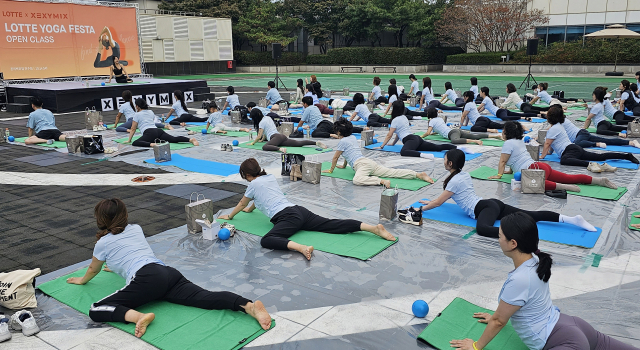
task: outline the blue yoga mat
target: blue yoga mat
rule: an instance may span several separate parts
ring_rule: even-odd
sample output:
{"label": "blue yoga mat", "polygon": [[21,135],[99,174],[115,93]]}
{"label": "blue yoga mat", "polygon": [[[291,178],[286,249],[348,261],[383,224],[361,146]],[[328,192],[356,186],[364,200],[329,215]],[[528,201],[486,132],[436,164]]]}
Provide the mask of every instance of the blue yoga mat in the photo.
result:
{"label": "blue yoga mat", "polygon": [[[627,160],[616,160],[610,159],[605,162],[613,167],[615,167],[627,169],[633,169],[635,170],[639,168],[638,165],[631,162]],[[555,154],[548,155],[543,159],[541,159],[541,161],[560,162],[560,158],[554,153]],[[597,163],[601,164],[604,162],[599,162]]]}
{"label": "blue yoga mat", "polygon": [[[375,151],[386,151],[391,152],[400,153],[401,149],[402,149],[403,145],[397,145],[391,146],[387,145],[382,150],[378,149]],[[437,158],[444,158],[446,151],[435,152],[425,151],[421,151],[421,153],[425,153],[432,154]],[[481,153],[476,153],[474,154],[465,154],[465,160],[471,160],[481,156]],[[364,147],[370,149],[381,146],[383,144],[380,142]]]}
{"label": "blue yoga mat", "polygon": [[352,125],[359,126],[366,126],[367,124],[368,123],[362,120],[357,120],[359,121],[351,121]]}
{"label": "blue yoga mat", "polygon": [[239,173],[239,165],[229,164],[210,161],[187,157],[182,156],[178,154],[171,154],[171,161],[163,162],[156,162],[155,158],[151,159],[145,160],[146,163],[164,166],[174,166],[187,171],[210,174],[223,176],[227,176]]}
{"label": "blue yoga mat", "polygon": [[611,152],[622,152],[627,153],[640,154],[640,148],[638,148],[631,146],[611,145],[607,145],[607,149],[597,147],[589,148],[587,149],[599,150]]}
{"label": "blue yoga mat", "polygon": [[624,112],[624,113],[629,116],[633,116],[633,112],[631,111],[628,111]]}
{"label": "blue yoga mat", "polygon": [[[564,223],[548,222],[538,222],[539,238],[546,241],[588,248],[593,248],[601,233],[602,229],[598,227],[596,232],[590,232],[576,226]],[[460,207],[453,203],[445,203],[437,208],[423,212],[422,216],[427,219],[471,227],[476,227],[477,221],[466,215]],[[417,202],[410,205],[414,207],[420,207],[421,203]],[[494,226],[499,227],[501,221],[496,221]]]}

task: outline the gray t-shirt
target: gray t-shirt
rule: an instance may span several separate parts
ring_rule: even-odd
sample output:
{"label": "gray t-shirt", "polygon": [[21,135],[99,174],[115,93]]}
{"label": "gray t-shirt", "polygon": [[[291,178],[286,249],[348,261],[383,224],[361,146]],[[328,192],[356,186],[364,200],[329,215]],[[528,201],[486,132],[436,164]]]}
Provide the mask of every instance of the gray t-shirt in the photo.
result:
{"label": "gray t-shirt", "polygon": [[564,151],[571,143],[567,134],[563,126],[559,123],[552,126],[548,131],[546,135],[546,139],[553,139],[551,146],[555,153],[560,157],[561,157]]}
{"label": "gray t-shirt", "polygon": [[358,105],[357,105],[354,111],[357,115],[359,117],[366,122],[368,122],[368,120],[369,116],[373,113],[371,113],[366,105],[367,104],[360,104]]}
{"label": "gray t-shirt", "polygon": [[207,123],[208,123],[215,126],[217,124],[222,123],[223,119],[223,117],[222,113],[218,111],[218,112],[211,113],[208,118]]}
{"label": "gray t-shirt", "polygon": [[264,135],[266,135],[266,137],[267,141],[271,139],[271,138],[274,134],[278,133],[277,127],[275,125],[272,118],[267,116],[264,116],[262,120],[260,121],[259,126],[260,129],[263,129]]}
{"label": "gray t-shirt", "polygon": [[156,128],[155,121],[155,115],[152,110],[142,110],[139,112],[135,113],[132,120],[138,123],[138,128],[143,135],[146,130],[152,128]]}
{"label": "gray t-shirt", "polygon": [[394,133],[395,132],[399,139],[399,140],[403,140],[406,136],[411,135],[411,129],[408,119],[403,115],[393,118],[390,125],[390,129],[395,129]]}
{"label": "gray t-shirt", "polygon": [[481,116],[480,115],[474,102],[469,102],[465,104],[464,111],[468,111],[469,112],[467,116],[471,124],[475,124],[477,119]]}
{"label": "gray t-shirt", "polygon": [[440,135],[445,138],[448,138],[448,136],[452,129],[448,127],[442,118],[438,117],[432,119],[430,119],[428,123],[428,127],[432,127],[434,131]]}
{"label": "gray t-shirt", "polygon": [[568,119],[564,119],[566,120],[562,123],[562,125],[565,130],[570,141],[573,142],[575,141],[577,134],[580,130],[573,122]]}
{"label": "gray t-shirt", "polygon": [[246,197],[254,200],[254,203],[257,209],[270,218],[272,218],[279,212],[288,207],[295,206],[287,200],[279,187],[277,181],[273,175],[262,175],[251,181],[244,195]]}
{"label": "gray t-shirt", "polygon": [[607,120],[604,115],[604,108],[602,103],[598,103],[591,107],[591,114],[594,114],[593,121],[594,126],[598,127],[597,126],[600,122],[605,121]]}
{"label": "gray t-shirt", "polygon": [[341,139],[336,147],[336,150],[343,151],[342,155],[346,160],[349,165],[353,168],[355,162],[359,159],[363,157],[359,144],[359,142],[354,135],[350,135]]}
{"label": "gray t-shirt", "polygon": [[534,163],[534,161],[531,157],[530,153],[527,151],[526,146],[522,140],[516,139],[510,139],[504,142],[501,153],[504,154],[509,154],[510,156],[506,164],[510,167],[513,172],[518,172],[524,169],[528,169],[530,165]]}

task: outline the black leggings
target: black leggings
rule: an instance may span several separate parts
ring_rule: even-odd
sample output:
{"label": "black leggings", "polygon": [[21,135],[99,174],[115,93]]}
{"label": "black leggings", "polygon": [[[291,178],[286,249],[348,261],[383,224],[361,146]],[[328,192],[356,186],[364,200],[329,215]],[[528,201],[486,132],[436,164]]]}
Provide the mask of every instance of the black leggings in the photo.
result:
{"label": "black leggings", "polygon": [[505,109],[498,109],[496,112],[496,117],[497,117],[505,121],[514,120],[518,120],[522,118],[534,118],[538,116],[537,114],[533,113],[519,113],[515,112]]}
{"label": "black leggings", "polygon": [[185,113],[179,116],[179,117],[172,120],[170,122],[171,125],[180,125],[180,123],[197,122],[206,122],[209,118],[205,117],[200,118],[188,113]]}
{"label": "black leggings", "polygon": [[626,159],[637,163],[638,162],[634,155],[630,153],[607,152],[603,153],[598,153],[585,151],[583,148],[575,144],[571,144],[566,147],[561,157],[560,164],[565,165],[588,167],[590,161],[605,161],[609,159]]}
{"label": "black leggings", "polygon": [[405,116],[419,116],[425,118],[427,117],[427,112],[421,112],[418,110],[410,110],[407,108],[405,108],[404,113]]}
{"label": "black leggings", "polygon": [[151,147],[150,144],[152,143],[156,143],[156,139],[166,141],[172,143],[186,142],[190,142],[189,138],[182,136],[173,136],[165,132],[161,129],[155,128],[150,128],[145,131],[141,137],[132,143],[133,146],[146,147]]}
{"label": "black leggings", "polygon": [[344,110],[342,111],[350,111],[355,110],[356,106],[357,106],[355,102],[353,101],[347,101],[345,105],[342,109]]}
{"label": "black leggings", "polygon": [[[311,136],[315,138],[330,138],[334,131],[334,127],[333,123],[327,120],[324,120],[320,122],[312,133]],[[353,127],[352,133],[360,133],[364,130],[359,127]]]}
{"label": "black leggings", "polygon": [[409,135],[402,139],[403,146],[400,152],[401,156],[420,157],[420,151],[429,151],[438,152],[458,148],[451,144],[436,144],[425,141],[420,136],[416,135]]}
{"label": "black leggings", "polygon": [[383,96],[378,97],[375,101],[374,101],[376,105],[382,103],[388,103],[388,99],[385,97]]}
{"label": "black leggings", "polygon": [[497,199],[484,199],[477,202],[474,212],[477,221],[476,228],[478,234],[487,237],[498,238],[499,234],[499,227],[494,227],[495,220],[499,220],[512,213],[521,212],[525,213],[532,217],[536,222],[540,221],[559,222],[559,214],[551,211],[527,211],[508,205]]}
{"label": "black leggings", "polygon": [[299,231],[304,230],[322,232],[332,234],[344,234],[361,231],[361,221],[347,219],[343,220],[339,219],[328,219],[315,214],[303,207],[296,205],[284,209],[279,212],[270,220],[275,226],[261,239],[261,246],[268,249],[283,250],[288,250],[289,238]]}
{"label": "black leggings", "polygon": [[124,288],[109,296],[91,305],[89,316],[94,322],[125,322],[125,315],[127,311],[137,308],[151,302],[163,300],[168,302],[210,310],[221,310],[246,311],[241,307],[252,301],[227,291],[213,292],[204,289],[186,279],[179,271],[171,267],[152,263],[144,266],[137,271],[134,278]]}
{"label": "black leggings", "polygon": [[566,315],[561,313],[557,322],[549,336],[543,350],[572,350],[576,349],[583,350],[638,350],[638,348],[623,343],[594,329],[590,324],[580,318]]}
{"label": "black leggings", "polygon": [[433,100],[428,103],[428,108],[436,108],[442,110],[453,110],[462,111],[463,109],[463,107],[453,107],[447,106],[441,103],[437,100]]}
{"label": "black leggings", "polygon": [[550,107],[536,107],[531,105],[531,104],[524,102],[523,102],[520,107],[520,110],[526,113],[533,113],[543,111],[548,111]]}
{"label": "black leggings", "polygon": [[374,127],[381,127],[387,125],[391,123],[391,120],[387,118],[383,118],[378,115],[379,114],[373,113],[369,115],[367,123],[367,126]]}
{"label": "black leggings", "polygon": [[460,97],[459,97],[454,101],[453,101],[457,107],[464,107],[465,103],[465,102],[464,98]]}
{"label": "black leggings", "polygon": [[626,126],[614,125],[611,122],[604,120],[597,124],[597,129],[596,133],[599,134],[603,135],[616,136],[622,131],[626,130],[627,128]]}
{"label": "black leggings", "polygon": [[474,132],[487,132],[489,128],[490,129],[503,129],[504,125],[505,124],[495,122],[490,120],[489,118],[482,116],[478,117],[475,123],[471,128],[470,130]]}
{"label": "black leggings", "polygon": [[635,119],[635,117],[626,115],[624,112],[620,111],[616,111],[613,116],[613,120],[615,121],[616,125],[627,125],[627,124]]}
{"label": "black leggings", "polygon": [[272,135],[270,139],[267,143],[263,145],[262,149],[265,151],[278,151],[282,146],[284,147],[288,146],[295,147],[301,147],[305,145],[316,145],[316,141],[304,140],[294,140],[290,139],[286,136],[278,133]]}

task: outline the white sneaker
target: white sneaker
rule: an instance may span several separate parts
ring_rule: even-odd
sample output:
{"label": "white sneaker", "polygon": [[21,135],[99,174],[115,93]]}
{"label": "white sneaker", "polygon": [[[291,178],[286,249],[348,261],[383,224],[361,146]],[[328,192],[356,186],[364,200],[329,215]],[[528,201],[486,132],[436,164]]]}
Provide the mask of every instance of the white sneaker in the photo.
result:
{"label": "white sneaker", "polygon": [[10,324],[12,329],[17,330],[22,330],[23,335],[28,336],[34,335],[40,331],[40,330],[31,312],[26,310],[22,310],[15,313],[11,316]]}
{"label": "white sneaker", "polygon": [[54,142],[54,140],[52,139],[48,139],[47,142],[48,145],[52,145]]}
{"label": "white sneaker", "polygon": [[10,333],[8,324],[10,320],[3,315],[0,315],[0,342],[3,342],[12,338],[12,334]]}
{"label": "white sneaker", "polygon": [[594,162],[590,162],[587,168],[588,171],[595,173],[600,173],[603,171],[599,164]]}

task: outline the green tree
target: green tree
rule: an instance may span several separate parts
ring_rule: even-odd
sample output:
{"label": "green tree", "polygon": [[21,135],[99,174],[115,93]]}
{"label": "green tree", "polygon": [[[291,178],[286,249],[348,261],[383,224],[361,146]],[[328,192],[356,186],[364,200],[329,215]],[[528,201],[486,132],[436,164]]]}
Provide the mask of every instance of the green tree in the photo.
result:
{"label": "green tree", "polygon": [[286,11],[283,11],[283,4],[280,2],[272,2],[268,0],[257,0],[251,8],[246,10],[240,18],[234,30],[248,39],[263,46],[263,47],[271,43],[280,43],[285,46],[296,40],[297,36],[291,34],[301,25],[301,19],[288,15]]}
{"label": "green tree", "polygon": [[381,23],[373,18],[370,12],[371,8],[369,0],[353,0],[348,3],[343,12],[342,18],[339,22],[337,28],[344,38],[345,42],[345,46],[350,47],[354,42],[371,41],[373,47],[379,36],[379,27]]}

